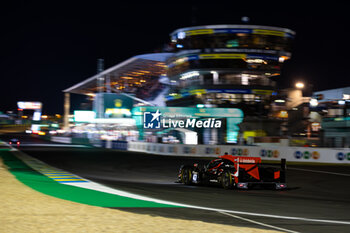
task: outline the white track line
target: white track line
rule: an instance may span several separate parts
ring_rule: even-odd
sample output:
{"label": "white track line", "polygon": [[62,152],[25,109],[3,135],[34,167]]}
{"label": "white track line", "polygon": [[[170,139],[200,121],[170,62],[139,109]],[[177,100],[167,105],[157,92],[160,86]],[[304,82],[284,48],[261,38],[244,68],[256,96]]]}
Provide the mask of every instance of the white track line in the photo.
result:
{"label": "white track line", "polygon": [[235,215],[224,212],[219,212],[219,213],[239,219],[245,221],[253,223],[259,225],[269,228],[270,228],[282,231],[292,233],[298,233],[300,232],[290,230],[288,229],[282,228],[267,224],[260,222],[245,218]]}
{"label": "white track line", "polygon": [[309,172],[320,173],[329,174],[343,176],[350,176],[350,174],[344,173],[340,173],[332,172],[317,170],[305,169],[299,168],[289,167],[286,169],[291,170],[305,171]]}
{"label": "white track line", "polygon": [[93,190],[112,194],[131,198],[141,200],[154,202],[169,205],[173,205],[181,207],[185,207],[189,208],[205,210],[218,212],[222,212],[234,214],[262,217],[281,219],[302,221],[315,222],[325,223],[338,224],[350,225],[350,222],[346,221],[342,221],[322,219],[317,219],[298,217],[288,216],[284,216],[268,214],[257,213],[241,211],[229,210],[221,209],[206,207],[191,205],[180,203],[162,200],[160,199],[152,198],[140,195],[131,193],[124,191],[108,187],[94,182],[90,180],[86,179],[90,182],[86,183],[73,183],[68,185],[70,185]]}
{"label": "white track line", "polygon": [[[113,194],[130,198],[141,200],[154,202],[168,205],[172,205],[180,207],[185,207],[189,208],[205,210],[209,211],[222,212],[233,214],[237,214],[242,215],[263,217],[279,219],[294,220],[303,221],[324,223],[337,224],[350,225],[350,221],[344,221],[321,219],[316,219],[299,217],[275,215],[250,212],[231,210],[220,209],[191,205],[180,203],[167,201],[159,199],[153,198],[131,193],[124,191],[116,189],[85,179],[90,182],[82,183],[67,183],[64,185],[70,185],[102,192]],[[25,153],[19,151],[19,153],[26,155],[27,158],[33,158]],[[23,156],[18,156],[24,163]],[[70,173],[74,175],[76,174]]]}

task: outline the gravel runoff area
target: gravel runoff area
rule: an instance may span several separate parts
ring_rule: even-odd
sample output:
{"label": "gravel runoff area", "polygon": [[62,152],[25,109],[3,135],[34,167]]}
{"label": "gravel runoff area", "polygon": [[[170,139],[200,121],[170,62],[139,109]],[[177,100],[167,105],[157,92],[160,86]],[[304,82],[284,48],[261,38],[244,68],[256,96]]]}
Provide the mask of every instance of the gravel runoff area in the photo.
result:
{"label": "gravel runoff area", "polygon": [[216,224],[197,221],[182,220],[124,212],[119,210],[86,205],[60,199],[40,193],[21,183],[10,173],[0,158],[0,232],[5,233],[16,232],[14,233],[46,232],[63,232],[67,233],[72,232],[154,232],[230,232],[244,233],[275,232],[275,231]]}

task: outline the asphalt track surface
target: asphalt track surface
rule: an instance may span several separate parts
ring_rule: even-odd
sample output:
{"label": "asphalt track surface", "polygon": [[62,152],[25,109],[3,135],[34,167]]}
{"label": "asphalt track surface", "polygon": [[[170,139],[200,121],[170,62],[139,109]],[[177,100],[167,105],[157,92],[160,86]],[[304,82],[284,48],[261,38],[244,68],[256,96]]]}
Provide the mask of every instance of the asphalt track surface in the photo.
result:
{"label": "asphalt track surface", "polygon": [[[27,144],[52,144],[41,140],[21,135],[1,135],[0,138],[5,141],[13,137],[21,139],[20,150],[52,166],[62,169],[107,186],[129,192],[163,200],[204,207],[280,216],[289,216],[310,219],[330,220],[350,222],[350,166],[344,166],[317,165],[311,166],[297,165],[287,167],[287,176],[288,190],[281,191],[257,189],[245,191],[241,190],[225,190],[219,187],[188,186],[181,184],[175,183],[178,170],[181,164],[191,164],[197,162],[205,164],[209,159],[162,156],[93,148],[75,148],[32,146]],[[350,232],[350,225],[325,222],[319,222],[234,214],[227,214],[214,211],[185,208],[120,208],[126,211],[183,219],[190,219],[223,224],[254,227],[268,229],[280,228],[290,232]],[[272,226],[263,226],[267,224]]]}

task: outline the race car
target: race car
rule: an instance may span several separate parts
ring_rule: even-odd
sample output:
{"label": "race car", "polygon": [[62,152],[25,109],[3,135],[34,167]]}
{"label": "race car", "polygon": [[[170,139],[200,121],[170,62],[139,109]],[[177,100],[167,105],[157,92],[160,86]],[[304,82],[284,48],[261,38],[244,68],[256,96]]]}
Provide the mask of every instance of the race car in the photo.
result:
{"label": "race car", "polygon": [[16,138],[13,138],[9,140],[9,145],[15,145],[19,146],[20,145],[20,141]]}
{"label": "race car", "polygon": [[256,157],[233,156],[226,154],[211,161],[206,165],[200,167],[198,164],[188,165],[181,165],[178,176],[178,182],[188,185],[198,184],[203,185],[218,184],[227,189],[234,188],[243,189],[247,189],[254,186],[268,187],[268,186],[278,190],[287,188],[286,179],[286,159],[281,159],[281,164],[266,163],[262,163],[261,158]]}

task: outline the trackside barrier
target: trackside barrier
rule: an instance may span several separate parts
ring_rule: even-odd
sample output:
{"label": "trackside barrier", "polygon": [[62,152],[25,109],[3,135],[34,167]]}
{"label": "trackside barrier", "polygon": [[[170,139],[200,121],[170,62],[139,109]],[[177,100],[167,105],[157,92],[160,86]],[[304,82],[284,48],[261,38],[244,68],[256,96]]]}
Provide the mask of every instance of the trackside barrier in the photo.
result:
{"label": "trackside barrier", "polygon": [[[279,160],[284,157],[287,161],[298,162],[336,163],[339,164],[350,164],[350,148],[324,148],[302,147],[263,146],[251,146],[207,145],[194,145],[172,144],[151,143],[145,142],[109,141],[104,140],[94,143],[89,142],[94,146],[113,149],[124,150],[154,154],[181,156],[213,157],[224,154],[226,152],[232,155],[260,157],[264,160]],[[62,143],[77,143],[79,142],[69,137],[62,137],[52,136],[50,141]],[[87,143],[84,139],[84,144]]]}
{"label": "trackside barrier", "polygon": [[64,137],[52,136],[51,139],[51,141],[61,143],[66,143],[71,144],[72,142],[72,138],[70,137]]}
{"label": "trackside barrier", "polygon": [[88,145],[89,145],[91,144],[88,138],[71,138],[72,144]]}
{"label": "trackside barrier", "polygon": [[124,151],[128,150],[128,142],[126,141],[121,141],[117,140],[115,141],[101,140],[102,147],[110,149],[126,150]]}
{"label": "trackside barrier", "polygon": [[[48,136],[44,135],[46,136],[40,136],[40,138],[54,142],[69,144],[75,144],[91,146],[92,145],[97,147],[101,147],[101,146],[96,144],[96,142],[92,142],[87,138],[79,138],[59,136]],[[98,139],[98,143],[100,142]]]}
{"label": "trackside barrier", "polygon": [[194,145],[172,144],[149,143],[145,142],[128,142],[128,151],[143,152],[153,154],[184,156],[213,157],[224,154],[226,152],[233,155],[246,156],[258,156],[265,160],[279,160],[284,157],[287,161],[302,162],[332,163],[343,164],[350,164],[350,148],[344,148],[339,149],[333,148],[323,148],[299,147],[265,146],[267,147],[259,146],[239,146],[217,145]]}

